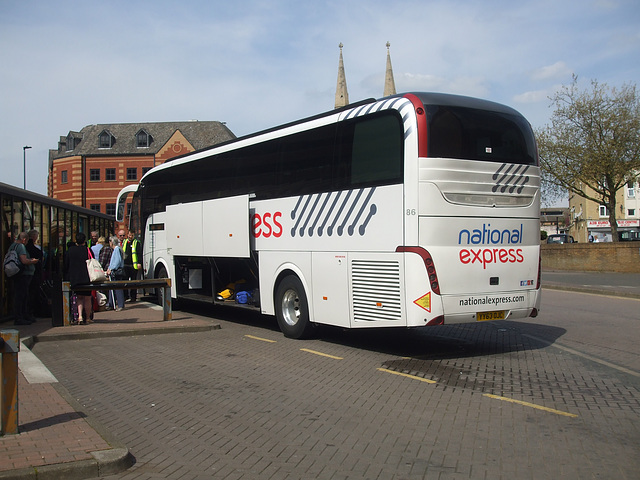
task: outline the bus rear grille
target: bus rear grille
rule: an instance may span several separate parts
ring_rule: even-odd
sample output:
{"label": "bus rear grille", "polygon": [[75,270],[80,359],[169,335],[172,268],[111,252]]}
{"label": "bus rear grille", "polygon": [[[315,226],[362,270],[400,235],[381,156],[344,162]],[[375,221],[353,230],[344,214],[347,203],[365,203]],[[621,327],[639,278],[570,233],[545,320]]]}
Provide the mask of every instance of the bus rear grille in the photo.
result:
{"label": "bus rear grille", "polygon": [[398,261],[381,261],[353,260],[351,264],[352,272],[353,304],[353,317],[355,321],[401,320],[402,316],[400,270]]}

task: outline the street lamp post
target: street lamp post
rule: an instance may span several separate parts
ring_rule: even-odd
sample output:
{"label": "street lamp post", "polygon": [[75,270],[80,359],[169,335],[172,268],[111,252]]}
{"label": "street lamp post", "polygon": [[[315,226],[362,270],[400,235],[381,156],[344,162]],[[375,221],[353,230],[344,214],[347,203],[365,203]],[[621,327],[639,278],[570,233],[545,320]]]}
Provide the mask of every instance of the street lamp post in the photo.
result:
{"label": "street lamp post", "polygon": [[30,149],[33,147],[29,146],[24,146],[23,149],[23,166],[24,180],[23,189],[27,190],[26,189],[26,149]]}

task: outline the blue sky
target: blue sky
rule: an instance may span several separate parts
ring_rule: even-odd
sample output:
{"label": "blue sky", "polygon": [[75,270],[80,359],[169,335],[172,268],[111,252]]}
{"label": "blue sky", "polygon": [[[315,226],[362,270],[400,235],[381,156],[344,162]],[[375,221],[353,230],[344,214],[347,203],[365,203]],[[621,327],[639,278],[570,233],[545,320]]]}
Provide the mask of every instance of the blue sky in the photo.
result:
{"label": "blue sky", "polygon": [[476,1],[450,0],[267,0],[98,1],[0,0],[0,182],[23,187],[23,145],[34,147],[27,151],[27,189],[46,194],[48,150],[57,148],[58,138],[90,124],[198,120],[222,120],[238,136],[332,109],[334,105],[340,42],[344,44],[343,53],[350,101],[382,96],[386,61],[386,44],[389,40],[397,91],[432,91],[470,95],[504,103],[522,112],[536,128],[549,123],[551,111],[548,97],[576,73],[585,87],[592,78],[615,87],[640,81],[640,2],[636,0],[488,0]]}

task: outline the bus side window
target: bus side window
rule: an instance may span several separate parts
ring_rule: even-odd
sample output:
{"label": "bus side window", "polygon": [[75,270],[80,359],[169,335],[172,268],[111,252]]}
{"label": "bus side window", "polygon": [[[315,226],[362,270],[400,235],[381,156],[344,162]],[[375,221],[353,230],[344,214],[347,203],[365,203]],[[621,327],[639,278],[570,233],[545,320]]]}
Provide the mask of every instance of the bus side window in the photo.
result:
{"label": "bus side window", "polygon": [[[243,188],[248,188],[253,195],[258,199],[271,198],[277,195],[277,178],[276,173],[278,157],[278,148],[279,140],[277,139],[240,149],[237,152],[237,156],[229,160],[230,165],[232,162],[235,174],[240,180],[238,183]],[[237,193],[244,193],[241,189]]]}
{"label": "bus side window", "polygon": [[394,114],[385,114],[361,121],[356,122],[353,137],[353,145],[351,153],[351,169],[350,182],[351,186],[366,185],[378,185],[402,182],[403,166],[403,137],[400,119]]}
{"label": "bus side window", "polygon": [[331,190],[333,153],[336,131],[336,124],[331,124],[326,126],[320,127],[281,138],[282,148],[278,176],[278,185],[281,195],[300,195]]}

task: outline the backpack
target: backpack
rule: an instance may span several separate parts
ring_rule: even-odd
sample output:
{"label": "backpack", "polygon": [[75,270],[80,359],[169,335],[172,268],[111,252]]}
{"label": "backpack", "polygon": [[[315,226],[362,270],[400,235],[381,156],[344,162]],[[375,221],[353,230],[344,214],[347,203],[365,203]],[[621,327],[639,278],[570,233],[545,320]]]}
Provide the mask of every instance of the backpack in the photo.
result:
{"label": "backpack", "polygon": [[8,277],[12,277],[21,272],[22,266],[15,247],[12,245],[6,255],[5,254],[3,265],[5,273]]}

